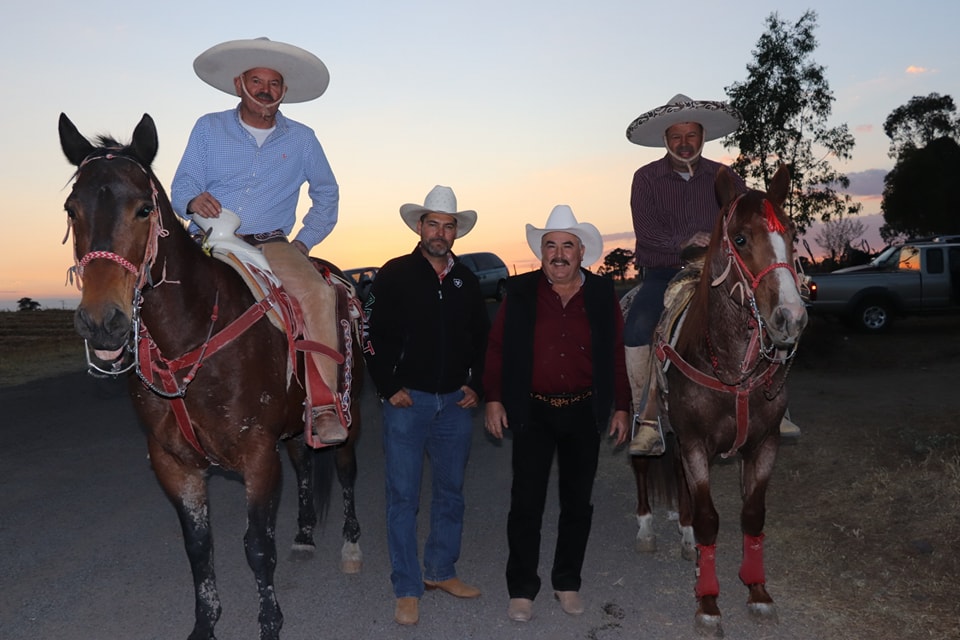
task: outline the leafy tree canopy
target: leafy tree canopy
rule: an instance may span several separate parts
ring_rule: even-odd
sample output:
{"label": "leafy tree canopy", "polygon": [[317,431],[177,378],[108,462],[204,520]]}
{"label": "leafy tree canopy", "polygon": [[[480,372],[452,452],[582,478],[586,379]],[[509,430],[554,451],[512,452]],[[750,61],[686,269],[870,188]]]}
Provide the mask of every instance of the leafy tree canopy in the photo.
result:
{"label": "leafy tree canopy", "polygon": [[616,279],[625,280],[628,272],[634,263],[635,257],[634,252],[623,248],[616,248],[610,252],[604,257],[603,264],[598,270],[599,275],[608,275]]}
{"label": "leafy tree canopy", "polygon": [[960,192],[957,188],[956,178],[960,173],[960,146],[952,137],[941,137],[920,148],[904,148],[896,165],[885,178],[882,208],[885,223],[880,230],[881,236],[888,241],[904,236],[921,236],[945,234],[960,234]]}
{"label": "leafy tree canopy", "polygon": [[951,137],[956,140],[960,140],[960,120],[956,113],[956,107],[951,96],[932,93],[926,96],[915,96],[908,103],[897,108],[885,119],[883,127],[886,134],[891,140],[888,154],[891,158],[898,159],[906,152],[924,147],[931,142],[941,137]]}
{"label": "leafy tree canopy", "polygon": [[765,190],[778,166],[785,163],[791,165],[792,191],[786,207],[801,233],[816,219],[824,220],[860,212],[860,205],[838,190],[849,187],[849,179],[833,167],[831,160],[850,160],[855,141],[845,124],[834,127],[827,126],[834,98],[825,76],[825,68],[813,60],[812,55],[818,45],[814,33],[817,24],[817,12],[807,10],[794,25],[784,22],[775,11],[766,20],[767,30],[760,38],[753,52],[754,61],[747,65],[748,77],[744,82],[737,82],[725,89],[731,104],[741,115],[740,128],[723,141],[726,147],[739,149],[740,155],[731,166],[754,186]]}
{"label": "leafy tree canopy", "polygon": [[18,311],[32,311],[40,309],[41,305],[40,303],[28,297],[23,297],[17,301]]}

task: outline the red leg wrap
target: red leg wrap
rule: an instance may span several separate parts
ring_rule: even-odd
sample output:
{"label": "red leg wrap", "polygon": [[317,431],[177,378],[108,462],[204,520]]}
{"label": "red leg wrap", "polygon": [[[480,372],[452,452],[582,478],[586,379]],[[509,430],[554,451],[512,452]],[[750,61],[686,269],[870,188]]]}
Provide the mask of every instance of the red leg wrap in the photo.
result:
{"label": "red leg wrap", "polygon": [[765,584],[765,574],[763,562],[763,547],[764,533],[757,536],[743,535],[743,555],[741,568],[739,574],[741,581],[748,586],[756,584]]}
{"label": "red leg wrap", "polygon": [[695,588],[695,593],[698,598],[705,596],[715,596],[719,595],[719,586],[716,573],[716,545],[703,545],[697,544],[698,555],[697,568],[697,580]]}

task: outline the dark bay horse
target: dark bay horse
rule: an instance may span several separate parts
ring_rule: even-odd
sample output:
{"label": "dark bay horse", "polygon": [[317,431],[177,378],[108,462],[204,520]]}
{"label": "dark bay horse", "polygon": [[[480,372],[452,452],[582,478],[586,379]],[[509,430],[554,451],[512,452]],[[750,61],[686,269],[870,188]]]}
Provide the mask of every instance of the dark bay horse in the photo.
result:
{"label": "dark bay horse", "polygon": [[786,377],[807,318],[794,265],[794,225],[782,208],[789,191],[789,170],[783,165],[776,172],[766,193],[753,190],[739,196],[725,168],[717,176],[716,189],[721,208],[699,277],[692,284],[691,298],[684,313],[672,323],[667,310],[657,329],[653,345],[659,364],[659,406],[676,439],[672,453],[684,472],[675,476],[679,481],[680,526],[691,525],[696,546],[697,574],[695,589],[698,605],[695,622],[699,631],[722,636],[721,615],[717,602],[719,591],[715,559],[719,519],[710,492],[710,462],[717,456],[740,456],[742,503],[740,522],[743,538],[743,552],[739,577],[748,589],[747,609],[758,618],[777,620],[774,604],[765,587],[763,552],[766,492],[780,443],[779,424],[787,408]]}
{"label": "dark bay horse", "polygon": [[[335,463],[345,502],[343,570],[360,570],[359,529],[353,502],[357,469],[354,444],[360,430],[359,395],[364,373],[359,339],[352,340],[352,380],[348,399],[352,423],[346,443],[316,452],[304,444],[304,390],[297,377],[287,334],[276,327],[265,314],[279,299],[269,296],[258,303],[240,275],[229,265],[205,254],[176,216],[165,193],[150,167],[159,146],[154,121],[145,113],[127,146],[101,135],[96,146],[84,137],[63,113],[58,125],[62,151],[77,170],[72,190],[64,205],[73,234],[77,276],[82,278],[82,298],[75,317],[76,329],[106,368],[101,372],[130,372],[129,390],[136,412],[147,429],[148,455],[157,479],[178,513],[195,587],[195,623],[190,640],[212,639],[221,608],[215,580],[206,480],[213,464],[241,474],[245,488],[248,523],[243,545],[259,592],[260,638],[277,639],[283,620],[273,585],[276,560],[275,525],[281,490],[280,441],[285,441],[297,475],[299,511],[295,549],[313,549],[313,529],[325,509]],[[352,327],[342,326],[349,343]]]}

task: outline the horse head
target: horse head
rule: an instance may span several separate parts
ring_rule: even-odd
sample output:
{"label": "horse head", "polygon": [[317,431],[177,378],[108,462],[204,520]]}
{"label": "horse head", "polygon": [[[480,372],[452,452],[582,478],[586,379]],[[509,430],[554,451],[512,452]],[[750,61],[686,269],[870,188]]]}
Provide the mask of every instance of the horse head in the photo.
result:
{"label": "horse head", "polygon": [[82,297],[75,316],[75,328],[102,360],[113,361],[130,338],[140,290],[148,280],[162,226],[159,219],[161,204],[170,207],[150,168],[158,147],[156,128],[150,116],[145,114],[135,129],[131,144],[123,145],[106,136],[100,136],[96,146],[82,136],[65,114],[60,114],[59,135],[62,149],[69,162],[77,167],[73,187],[64,205],[74,237],[75,272],[82,284]]}
{"label": "horse head", "polygon": [[723,263],[723,277],[714,279],[715,287],[726,281],[731,294],[750,308],[762,332],[777,349],[791,349],[796,347],[800,336],[807,323],[807,312],[800,293],[798,276],[796,272],[794,247],[795,225],[782,208],[789,192],[790,179],[788,167],[782,164],[776,172],[766,193],[754,190],[739,195],[728,171],[722,167],[716,181],[717,196],[722,208],[718,224],[723,226],[721,235],[714,233],[714,242],[720,244],[710,249]]}

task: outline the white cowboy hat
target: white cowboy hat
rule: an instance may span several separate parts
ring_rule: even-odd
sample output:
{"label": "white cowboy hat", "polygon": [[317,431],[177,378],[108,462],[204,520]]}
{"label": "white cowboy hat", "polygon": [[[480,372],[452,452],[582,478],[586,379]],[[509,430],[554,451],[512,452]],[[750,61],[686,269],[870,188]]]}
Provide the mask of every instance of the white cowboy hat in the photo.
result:
{"label": "white cowboy hat", "polygon": [[329,72],[323,62],[313,54],[298,46],[262,38],[229,41],[213,46],[199,55],[193,63],[195,72],[203,81],[220,90],[236,96],[234,79],[252,68],[269,68],[281,74],[288,89],[283,101],[289,103],[306,102],[317,98],[324,93],[329,83]]}
{"label": "white cowboy hat", "polygon": [[677,94],[666,104],[640,115],[629,125],[626,131],[627,138],[633,143],[644,146],[659,147],[664,145],[664,136],[667,129],[676,124],[686,122],[697,122],[703,127],[704,142],[720,138],[736,131],[740,122],[739,114],[725,102],[694,100],[682,94]]}
{"label": "white cowboy hat", "polygon": [[417,225],[424,214],[431,212],[452,215],[457,221],[457,238],[464,236],[474,227],[477,219],[477,213],[473,210],[457,211],[457,202],[455,194],[450,187],[437,185],[427,194],[423,205],[407,203],[401,206],[399,211],[402,219],[412,231],[417,232]]}
{"label": "white cowboy hat", "polygon": [[548,233],[556,231],[566,232],[578,236],[585,248],[581,266],[588,267],[601,257],[603,250],[603,241],[599,230],[591,223],[578,223],[571,208],[567,205],[557,205],[552,210],[543,229],[537,228],[530,224],[526,224],[526,234],[528,244],[537,258],[542,260],[541,244],[543,236]]}

